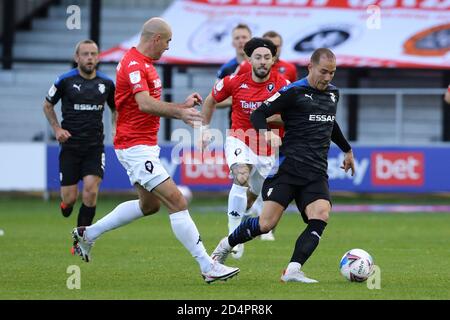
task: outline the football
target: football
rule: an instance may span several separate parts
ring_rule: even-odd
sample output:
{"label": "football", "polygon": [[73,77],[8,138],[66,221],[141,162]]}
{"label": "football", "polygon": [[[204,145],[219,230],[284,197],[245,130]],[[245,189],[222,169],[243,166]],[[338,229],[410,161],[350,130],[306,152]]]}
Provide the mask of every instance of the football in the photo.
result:
{"label": "football", "polygon": [[364,250],[360,249],[352,249],[347,251],[341,259],[339,267],[342,275],[348,280],[352,282],[361,282],[366,281],[370,277],[373,272],[373,268],[374,264],[373,260],[370,254]]}

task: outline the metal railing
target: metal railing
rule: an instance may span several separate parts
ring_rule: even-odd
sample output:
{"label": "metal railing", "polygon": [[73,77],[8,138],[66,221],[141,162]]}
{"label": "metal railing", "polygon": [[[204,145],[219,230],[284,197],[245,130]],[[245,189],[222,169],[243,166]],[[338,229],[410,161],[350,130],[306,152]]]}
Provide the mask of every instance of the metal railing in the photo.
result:
{"label": "metal railing", "polygon": [[[353,95],[358,96],[358,114],[370,109],[375,119],[356,117],[354,121],[361,126],[361,131],[366,132],[365,137],[361,139],[361,134],[357,135],[355,141],[359,143],[366,143],[365,139],[374,132],[373,130],[380,130],[372,135],[384,135],[385,139],[381,143],[398,144],[405,143],[405,136],[411,143],[411,138],[404,135],[405,123],[411,133],[411,118],[417,119],[417,115],[411,116],[411,110],[407,109],[413,101],[415,110],[422,110],[416,105],[425,101],[424,106],[428,108],[431,115],[424,122],[421,127],[428,125],[433,126],[433,136],[428,139],[420,139],[424,142],[435,144],[442,142],[445,123],[441,120],[446,109],[442,101],[446,88],[340,88],[341,96],[337,118],[344,133],[347,137],[351,118],[347,116],[350,111],[348,98]],[[3,116],[3,123],[7,123],[10,129],[15,128],[19,131],[22,126],[26,131],[34,130],[42,134],[41,141],[52,143],[52,133],[39,106],[42,102],[43,96],[52,82],[48,81],[45,85],[39,84],[44,88],[34,103],[34,96],[27,96],[29,106],[19,104],[23,97],[19,95],[11,101],[11,95],[6,87],[4,93],[10,97],[11,106],[3,100],[1,106]],[[166,101],[183,101],[186,96],[194,91],[198,92],[205,98],[210,92],[214,81],[216,66],[199,66],[195,67],[183,66],[187,69],[180,73],[177,66],[170,66],[171,72],[162,72],[167,65],[158,66],[160,77],[165,78],[164,74],[170,74],[172,88],[164,87],[162,99]],[[188,128],[179,121],[163,120],[161,124],[160,141],[164,142],[170,140],[170,134],[177,128]],[[215,128],[225,131],[228,127],[228,110],[219,110],[213,119]],[[7,136],[0,133],[0,141],[31,141],[24,139],[31,135],[18,135],[16,140],[9,130]],[[108,112],[105,112],[105,129],[106,143],[112,143],[110,136],[111,129]],[[389,110],[389,114],[383,114],[388,124],[381,123],[377,117],[377,104],[384,111]],[[376,125],[372,125],[372,131],[364,131],[367,127],[365,122],[377,122],[381,124],[379,129]],[[27,124],[32,124],[29,126],[25,125],[17,112],[21,112],[25,116],[29,116]],[[9,115],[15,114],[19,120],[12,120],[8,124],[8,108],[12,108]],[[106,66],[113,77],[114,64]],[[391,130],[390,136],[386,139],[386,129]],[[426,96],[426,98],[421,97],[412,100],[410,96]],[[16,87],[20,84],[13,80],[11,85]],[[15,71],[8,71],[6,75],[11,74],[11,80]],[[390,97],[378,100],[372,97]],[[377,139],[370,137],[373,143]],[[29,86],[25,84],[24,89]],[[57,106],[55,110],[61,109]],[[26,77],[30,78],[27,72]]]}
{"label": "metal railing", "polygon": [[418,95],[443,96],[446,90],[446,88],[374,88],[344,88],[340,90],[341,97],[347,95],[372,95],[395,96],[395,103],[393,107],[395,110],[395,116],[394,120],[395,124],[395,138],[393,143],[400,144],[404,142],[403,130],[404,122],[404,109],[405,111],[404,97],[408,95]]}
{"label": "metal railing", "polygon": [[[434,96],[439,103],[445,89],[441,88],[429,89],[408,89],[398,88],[392,89],[388,88],[384,89],[358,89],[344,88],[340,90],[341,95],[337,118],[344,133],[347,137],[347,132],[348,124],[346,114],[348,110],[346,103],[346,98],[350,95],[357,95],[362,101],[359,107],[360,111],[367,107],[364,102],[372,96],[380,96],[394,98],[393,103],[383,103],[384,110],[393,108],[393,118],[391,113],[382,115],[384,119],[389,118],[384,125],[380,119],[362,118],[361,117],[357,120],[363,128],[372,122],[380,124],[379,127],[375,126],[379,131],[375,133],[373,138],[370,142],[362,138],[358,138],[355,142],[372,144],[378,140],[376,136],[381,135],[386,133],[387,128],[392,129],[392,122],[394,127],[392,134],[392,138],[382,140],[381,143],[398,144],[405,143],[405,135],[404,128],[406,123],[405,116],[411,113],[405,110],[408,106],[405,102],[406,97],[414,95],[420,95],[428,97]],[[180,101],[195,90],[205,97],[212,88],[204,86],[195,88],[181,87],[164,90],[164,94],[171,94],[174,101]],[[42,112],[42,119],[35,116],[32,121],[36,121],[36,126],[28,126],[28,130],[42,126],[39,132],[43,133],[43,141],[50,143],[54,143],[52,130],[48,125]],[[228,109],[218,109],[213,117],[213,121],[212,126],[225,132],[229,125],[228,118]],[[111,132],[112,132],[109,111],[106,111],[104,119],[105,137],[105,143],[112,143]],[[442,109],[437,105],[433,105],[432,110],[424,110],[424,112],[433,113],[433,118],[439,119],[442,118]],[[177,128],[191,129],[179,121],[170,120],[171,125],[170,134]],[[433,120],[426,122],[437,131],[442,131],[442,121]],[[438,138],[429,138],[426,143],[436,144],[442,142],[442,136]],[[20,109],[20,97],[17,97],[17,104],[11,106],[11,113]],[[8,120],[8,106],[2,106],[2,115]],[[36,101],[36,106],[37,112],[41,112],[39,105],[44,97],[39,97]],[[171,141],[164,134],[160,134],[160,142],[166,142]],[[160,131],[164,133],[167,123],[166,121],[161,121],[161,126]],[[21,131],[27,130],[27,128],[20,129],[21,123],[17,123],[16,127]],[[376,104],[372,103],[370,108],[376,112]],[[25,114],[28,112],[28,106],[21,111]],[[11,138],[11,131],[8,141],[14,141],[14,137]],[[54,109],[60,114],[59,105]],[[17,139],[16,141],[24,141],[21,139]],[[422,133],[418,130],[417,134]]]}
{"label": "metal railing", "polygon": [[[348,88],[343,88],[339,91],[341,96],[338,114],[338,121],[346,134],[345,129],[348,125],[345,115],[347,111],[348,107],[345,103],[345,98],[351,95],[358,95],[364,101],[365,97],[370,100],[370,96],[382,96],[394,98],[394,103],[389,105],[394,111],[394,117],[388,121],[394,123],[394,133],[390,141],[384,141],[381,143],[397,144],[401,144],[405,143],[405,134],[404,130],[405,122],[405,114],[408,114],[405,109],[409,106],[405,103],[406,96],[418,95],[430,97],[438,97],[437,101],[441,101],[440,97],[442,96],[446,89],[442,88],[432,88],[428,89],[416,88],[379,88],[375,89],[369,88],[362,88],[358,89]],[[182,88],[181,87],[170,89],[164,89],[164,94],[169,94],[174,97],[174,101],[181,101],[181,99],[189,94],[194,90],[199,92],[205,97],[210,92],[211,87]],[[228,109],[216,110],[217,115],[213,115],[214,127],[223,131],[228,130]],[[440,105],[434,105],[433,111],[428,110],[425,112],[436,112],[436,118],[442,118]],[[172,123],[172,131],[180,127],[186,129],[193,130],[177,121]],[[428,143],[437,144],[442,142],[442,136],[438,139],[429,137]],[[375,138],[369,142],[359,138],[355,142],[374,144]],[[434,121],[432,126],[439,126],[439,130],[442,130],[442,121]],[[380,125],[379,134],[383,133],[387,126]],[[380,122],[380,120],[374,119],[360,119],[357,121],[375,121]],[[162,121],[160,130],[165,130],[165,123]],[[365,108],[363,101],[358,108]],[[372,105],[371,108],[376,108]]]}

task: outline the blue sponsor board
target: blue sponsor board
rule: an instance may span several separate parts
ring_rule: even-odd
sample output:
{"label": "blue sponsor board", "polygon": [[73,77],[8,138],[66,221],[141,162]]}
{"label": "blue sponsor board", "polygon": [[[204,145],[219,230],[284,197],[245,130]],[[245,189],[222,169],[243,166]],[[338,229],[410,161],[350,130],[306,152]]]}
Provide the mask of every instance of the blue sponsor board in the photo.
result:
{"label": "blue sponsor board", "polygon": [[401,147],[397,146],[377,147],[356,147],[352,148],[355,156],[356,173],[354,177],[344,173],[340,167],[344,157],[338,148],[332,147],[329,154],[329,163],[328,172],[331,191],[370,192],[402,192],[406,193],[423,192],[450,192],[450,169],[448,162],[450,151],[450,147]]}
{"label": "blue sponsor board", "polygon": [[[344,158],[343,153],[333,145],[330,150],[328,172],[331,191],[368,192],[402,192],[406,193],[423,192],[450,192],[450,168],[448,159],[450,159],[450,147],[371,147],[355,146],[353,150],[355,157],[356,174],[352,177],[340,168]],[[161,149],[160,157],[163,165],[177,184],[188,185],[193,190],[225,191],[229,189],[231,182],[226,176],[226,165],[209,166],[178,164],[172,161],[172,145],[163,145]],[[113,191],[123,191],[132,190],[126,171],[118,161],[112,146],[105,146],[106,162],[105,175],[100,190]],[[50,144],[47,149],[47,188],[51,191],[59,190],[59,170],[58,160],[59,146]]]}
{"label": "blue sponsor board", "polygon": [[[189,185],[192,190],[217,191],[228,190],[231,184],[231,180],[226,179],[225,184],[222,177],[222,183],[217,183],[217,170],[209,170],[206,172],[200,172],[200,170],[184,170],[184,176],[189,173],[194,174],[194,177],[182,179],[182,167],[184,164],[179,165],[177,162],[172,161],[173,157],[172,153],[173,145],[161,145],[160,156],[161,162],[169,174],[178,185],[183,184]],[[126,171],[118,160],[113,147],[114,146],[105,146],[105,169],[104,178],[101,185],[100,190],[120,192],[133,190]],[[47,145],[47,190],[52,191],[56,191],[60,189],[59,168],[59,151],[60,149],[58,145]],[[185,181],[195,181],[198,175],[200,175],[197,180],[204,180],[210,177],[216,182],[213,183],[195,183],[191,184]],[[199,168],[200,166],[193,165],[188,168]],[[205,167],[211,169],[211,164]]]}

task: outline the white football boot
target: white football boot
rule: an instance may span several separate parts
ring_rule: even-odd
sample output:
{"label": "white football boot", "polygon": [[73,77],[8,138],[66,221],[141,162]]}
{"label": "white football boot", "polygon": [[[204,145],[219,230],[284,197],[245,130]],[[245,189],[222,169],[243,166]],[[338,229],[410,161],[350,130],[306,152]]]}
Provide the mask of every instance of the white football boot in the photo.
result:
{"label": "white football boot", "polygon": [[92,241],[88,241],[85,236],[86,227],[78,227],[74,228],[72,232],[72,236],[74,241],[74,247],[79,247],[77,248],[79,249],[74,252],[81,256],[82,260],[88,262],[91,260],[90,253],[91,249],[94,244],[94,242]]}
{"label": "white football boot", "polygon": [[240,272],[240,269],[236,267],[229,267],[219,263],[218,261],[214,261],[214,262],[210,271],[201,274],[203,278],[207,283],[211,283],[218,280],[226,281],[236,275]]}
{"label": "white football boot", "polygon": [[311,283],[318,283],[318,281],[313,279],[311,279],[305,276],[304,272],[300,270],[290,271],[289,272],[286,268],[283,273],[281,277],[281,281],[284,282],[292,282]]}

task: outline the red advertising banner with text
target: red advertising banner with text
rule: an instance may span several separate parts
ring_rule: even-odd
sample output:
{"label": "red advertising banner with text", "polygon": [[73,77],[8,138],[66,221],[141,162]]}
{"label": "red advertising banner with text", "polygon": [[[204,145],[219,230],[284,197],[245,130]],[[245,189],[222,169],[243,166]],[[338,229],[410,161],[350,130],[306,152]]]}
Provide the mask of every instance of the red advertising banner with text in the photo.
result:
{"label": "red advertising banner with text", "polygon": [[[229,176],[229,169],[226,163],[224,154],[222,151],[218,151],[213,154],[207,155],[203,154],[203,158],[201,160],[202,153],[198,152],[184,152],[182,157],[181,170],[180,183],[183,185],[206,185],[204,186],[213,185],[231,186],[231,179]],[[216,160],[220,158],[220,162]]]}

